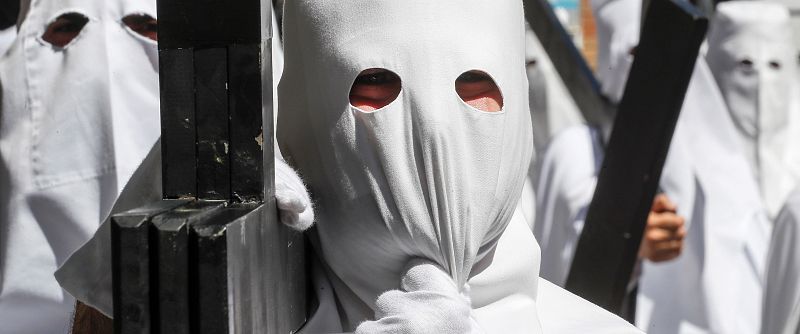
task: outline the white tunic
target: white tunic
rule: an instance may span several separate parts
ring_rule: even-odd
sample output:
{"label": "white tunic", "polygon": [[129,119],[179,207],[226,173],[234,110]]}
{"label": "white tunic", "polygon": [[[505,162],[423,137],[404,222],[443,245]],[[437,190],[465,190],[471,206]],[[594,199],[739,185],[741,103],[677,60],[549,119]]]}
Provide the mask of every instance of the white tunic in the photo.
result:
{"label": "white tunic", "polygon": [[534,153],[525,183],[520,201],[520,207],[526,219],[531,226],[535,221],[535,209],[536,204],[534,184],[539,172],[538,158],[542,156],[546,147],[553,136],[566,128],[585,123],[584,119],[549,57],[532,29],[528,26],[526,30],[526,40],[525,49],[527,66],[526,67],[529,86],[529,103],[533,128],[534,140]]}
{"label": "white tunic", "polygon": [[785,334],[793,334],[800,333],[800,190],[796,190],[789,197],[782,211],[776,219],[769,252],[766,276],[766,284],[764,296],[763,315],[761,330],[762,334],[776,333]]}

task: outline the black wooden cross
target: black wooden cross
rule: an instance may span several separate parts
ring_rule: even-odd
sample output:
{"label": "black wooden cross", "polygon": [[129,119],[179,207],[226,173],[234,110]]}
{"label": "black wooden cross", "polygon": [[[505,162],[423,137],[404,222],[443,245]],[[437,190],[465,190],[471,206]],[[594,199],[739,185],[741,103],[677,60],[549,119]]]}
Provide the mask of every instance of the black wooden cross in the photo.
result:
{"label": "black wooden cross", "polygon": [[539,40],[577,106],[587,123],[604,131],[608,131],[615,114],[615,108],[602,94],[599,84],[584,58],[574,44],[571,38],[557,17],[548,0],[523,0],[526,19]]}
{"label": "black wooden cross", "polygon": [[663,166],[699,51],[707,29],[708,21],[694,6],[683,0],[651,0],[646,14],[641,37],[622,100],[619,105],[594,196],[588,211],[584,228],[577,246],[566,284],[567,289],[615,313],[619,313],[634,265],[650,209],[657,190]]}
{"label": "black wooden cross", "polygon": [[114,325],[116,333],[289,333],[299,328],[305,320],[306,284],[302,234],[288,230],[278,222],[274,196],[272,69],[271,64],[271,0],[158,0],[162,139],[163,200],[112,217],[112,238]]}

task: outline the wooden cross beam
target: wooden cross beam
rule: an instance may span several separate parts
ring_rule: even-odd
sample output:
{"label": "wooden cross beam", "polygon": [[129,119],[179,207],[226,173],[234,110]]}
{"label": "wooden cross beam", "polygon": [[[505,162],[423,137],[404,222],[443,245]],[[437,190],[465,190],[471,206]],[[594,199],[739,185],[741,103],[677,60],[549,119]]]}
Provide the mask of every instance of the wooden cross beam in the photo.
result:
{"label": "wooden cross beam", "polygon": [[589,207],[584,228],[579,240],[566,284],[568,290],[615,313],[619,313],[635,262],[651,205],[657,191],[662,169],[699,51],[709,22],[695,7],[683,0],[651,0],[646,16],[639,45],[616,117],[593,199]]}
{"label": "wooden cross beam", "polygon": [[274,196],[273,117],[271,59],[271,0],[159,0],[159,47],[161,95],[163,200],[112,217],[112,238],[114,325],[116,333],[289,333],[299,328],[305,320],[306,286],[303,235],[289,230],[278,222]]}
{"label": "wooden cross beam", "polygon": [[613,121],[615,113],[615,108],[602,94],[599,84],[587,63],[556,16],[548,0],[523,0],[526,19],[548,55],[584,118],[589,124],[605,131]]}

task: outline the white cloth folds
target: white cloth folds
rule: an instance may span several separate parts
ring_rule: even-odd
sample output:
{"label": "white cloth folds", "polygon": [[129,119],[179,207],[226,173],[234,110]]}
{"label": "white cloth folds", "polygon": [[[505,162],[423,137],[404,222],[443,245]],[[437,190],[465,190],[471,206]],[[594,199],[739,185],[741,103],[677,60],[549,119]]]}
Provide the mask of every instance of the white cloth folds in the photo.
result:
{"label": "white cloth folds", "polygon": [[789,197],[783,209],[776,220],[770,246],[766,276],[766,283],[764,295],[763,316],[760,333],[765,334],[773,333],[786,334],[795,334],[800,332],[800,189],[796,189]]}
{"label": "white cloth folds", "polygon": [[0,56],[4,55],[15,39],[17,35],[17,29],[15,25],[0,31]]}

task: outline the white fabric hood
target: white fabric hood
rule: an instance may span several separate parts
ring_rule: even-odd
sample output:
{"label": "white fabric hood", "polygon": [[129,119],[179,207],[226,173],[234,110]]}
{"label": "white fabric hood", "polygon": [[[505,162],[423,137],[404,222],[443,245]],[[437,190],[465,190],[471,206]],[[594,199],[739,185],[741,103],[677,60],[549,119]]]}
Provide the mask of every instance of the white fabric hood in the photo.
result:
{"label": "white fabric hood", "polygon": [[[134,32],[121,22],[128,14],[145,14],[155,18],[155,1],[117,0],[39,0],[22,4],[27,15],[20,23],[18,37],[0,63],[0,83],[2,87],[2,121],[0,132],[0,225],[4,236],[0,243],[0,279],[0,320],[5,330],[15,333],[54,333],[64,330],[73,305],[70,297],[61,290],[52,274],[78,246],[88,239],[108,213],[117,195],[158,137],[159,129],[158,100],[158,73],[156,65],[156,43]],[[63,48],[52,46],[42,38],[49,24],[64,13],[75,13],[89,19],[78,35]]]}
{"label": "white fabric hood", "polygon": [[[628,333],[639,332],[619,318],[538,278],[539,249],[521,213],[515,210],[533,150],[525,68],[523,7],[519,1],[444,0],[440,1],[357,0],[344,3],[340,1],[300,0],[285,3],[284,28],[286,66],[279,90],[280,106],[277,137],[283,153],[305,178],[315,198],[317,222],[316,247],[326,271],[327,280],[315,274],[320,307],[302,332],[313,333],[355,329],[362,320],[372,320],[376,313],[376,298],[387,290],[400,290],[402,272],[413,257],[422,258],[440,265],[459,288],[469,286],[472,311],[470,316],[486,333],[560,333],[583,332]],[[349,105],[348,92],[358,73],[369,68],[387,68],[402,79],[402,91],[395,101],[373,112],[364,112]],[[455,90],[456,77],[469,70],[481,70],[491,75],[503,93],[503,111],[494,113],[480,111],[461,101]],[[402,326],[404,317],[386,319]],[[325,286],[330,281],[336,300]]]}
{"label": "white fabric hood", "polygon": [[[336,291],[351,290],[361,305],[343,305],[352,323],[371,317],[375,299],[382,292],[399,287],[400,272],[412,257],[428,258],[442,266],[460,286],[467,282],[474,263],[492,248],[513,215],[532,153],[532,138],[526,88],[523,10],[519,1],[348,1],[299,1],[286,3],[284,29],[286,55],[286,69],[279,89],[280,107],[277,136],[283,153],[307,180],[317,203],[319,246],[325,263],[341,282]],[[383,67],[396,73],[402,80],[402,91],[394,102],[373,112],[363,112],[348,104],[348,90],[361,70]],[[457,77],[475,68],[490,74],[502,91],[505,105],[501,112],[489,113],[472,108],[461,100],[453,88]]]}
{"label": "white fabric hood", "polygon": [[633,60],[632,50],[638,45],[642,10],[642,0],[592,0],[591,5],[595,20],[597,32],[597,42],[598,48],[596,73],[601,85],[602,91],[612,102],[617,103],[621,100]]}
{"label": "white fabric hood", "polygon": [[800,155],[794,145],[800,141],[800,102],[800,88],[797,81],[797,62],[788,11],[783,5],[762,1],[733,1],[719,4],[710,32],[707,59],[711,70],[719,86],[735,124],[744,152],[756,174],[764,200],[772,218],[777,214],[800,174]]}

